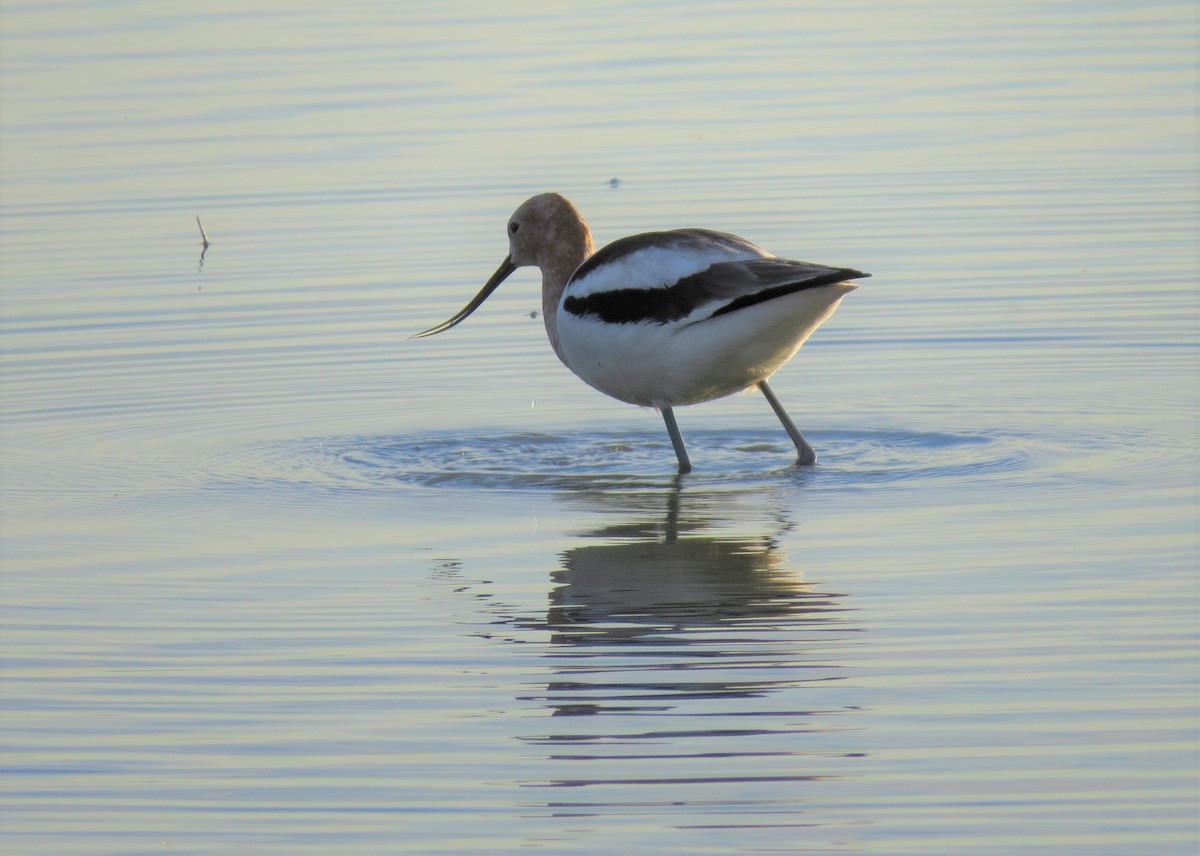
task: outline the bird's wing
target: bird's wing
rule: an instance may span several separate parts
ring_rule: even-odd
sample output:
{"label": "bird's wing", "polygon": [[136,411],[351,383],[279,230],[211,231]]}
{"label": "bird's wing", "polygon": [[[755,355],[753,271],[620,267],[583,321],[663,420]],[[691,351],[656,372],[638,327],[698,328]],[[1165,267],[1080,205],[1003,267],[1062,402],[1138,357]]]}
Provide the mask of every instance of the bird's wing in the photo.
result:
{"label": "bird's wing", "polygon": [[742,238],[710,230],[686,229],[632,236],[610,244],[583,263],[568,284],[561,308],[578,317],[592,316],[606,323],[691,324],[793,292],[867,276],[857,271],[777,258]]}

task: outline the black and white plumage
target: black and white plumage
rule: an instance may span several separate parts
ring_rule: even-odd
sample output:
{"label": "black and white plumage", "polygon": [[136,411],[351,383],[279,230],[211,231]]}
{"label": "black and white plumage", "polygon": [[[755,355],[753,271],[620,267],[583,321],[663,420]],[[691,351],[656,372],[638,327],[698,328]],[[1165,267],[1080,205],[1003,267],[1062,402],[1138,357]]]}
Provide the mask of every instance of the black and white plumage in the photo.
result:
{"label": "black and white plumage", "polygon": [[550,342],[562,362],[589,385],[619,400],[661,410],[683,472],[692,468],[672,408],[710,400],[759,386],[796,444],[800,463],[811,464],[817,458],[766,383],[792,356],[856,285],[848,281],[869,275],[858,271],[778,258],[741,237],[705,229],[682,229],[641,234],[620,239],[594,253],[590,229],[573,204],[556,193],[537,195],[520,206],[509,221],[510,254],[478,295],[449,321],[416,335],[421,338],[450,328],[472,313],[517,266],[536,265],[543,273],[543,315]]}

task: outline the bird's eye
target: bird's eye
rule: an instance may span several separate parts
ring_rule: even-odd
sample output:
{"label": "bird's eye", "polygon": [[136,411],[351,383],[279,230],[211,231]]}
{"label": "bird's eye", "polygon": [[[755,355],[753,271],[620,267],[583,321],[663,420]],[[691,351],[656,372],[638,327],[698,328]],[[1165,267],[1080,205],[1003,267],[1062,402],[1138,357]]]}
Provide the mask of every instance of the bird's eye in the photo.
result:
{"label": "bird's eye", "polygon": [[520,225],[519,223],[514,221],[509,223],[509,230],[510,234],[516,234],[519,229]]}

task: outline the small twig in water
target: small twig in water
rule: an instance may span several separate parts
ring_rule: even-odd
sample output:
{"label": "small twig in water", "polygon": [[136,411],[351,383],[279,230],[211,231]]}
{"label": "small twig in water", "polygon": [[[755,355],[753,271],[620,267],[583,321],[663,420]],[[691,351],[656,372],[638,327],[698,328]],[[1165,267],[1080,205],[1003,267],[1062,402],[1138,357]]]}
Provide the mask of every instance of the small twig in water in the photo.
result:
{"label": "small twig in water", "polygon": [[198,216],[196,216],[196,221],[199,228],[202,239],[204,249],[207,249],[210,243],[208,239],[204,229]]}

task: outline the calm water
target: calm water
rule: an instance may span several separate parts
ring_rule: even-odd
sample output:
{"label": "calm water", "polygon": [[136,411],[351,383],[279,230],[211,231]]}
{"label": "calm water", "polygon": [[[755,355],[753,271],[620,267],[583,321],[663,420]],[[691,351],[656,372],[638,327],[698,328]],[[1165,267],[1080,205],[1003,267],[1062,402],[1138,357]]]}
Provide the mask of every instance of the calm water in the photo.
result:
{"label": "calm water", "polygon": [[[1197,334],[1194,129],[1195,10],[1190,3],[707,3],[262,3],[6,2],[3,13],[2,681],[0,843],[6,853],[703,853],[758,852],[1190,854],[1197,850]],[[404,339],[457,311],[502,258],[505,217],[527,195],[561,190],[584,210],[602,243],[635,231],[699,224],[744,234],[778,253],[874,272],[773,384],[823,459],[804,472],[762,397],[746,395],[679,412],[698,469],[680,481],[659,416],[600,397],[558,365],[542,335],[535,273],[521,272],[463,327],[426,341]],[[196,216],[214,242],[202,256]]]}

